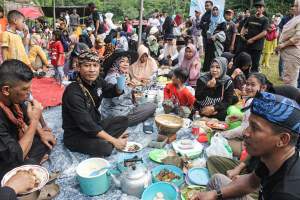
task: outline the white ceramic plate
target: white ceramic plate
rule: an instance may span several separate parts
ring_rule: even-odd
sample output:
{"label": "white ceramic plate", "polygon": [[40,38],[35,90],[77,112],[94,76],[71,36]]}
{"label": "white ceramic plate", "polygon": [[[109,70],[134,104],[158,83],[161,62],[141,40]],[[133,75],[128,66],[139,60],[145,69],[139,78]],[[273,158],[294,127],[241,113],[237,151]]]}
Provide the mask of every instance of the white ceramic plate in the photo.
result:
{"label": "white ceramic plate", "polygon": [[29,191],[21,194],[22,195],[28,194],[33,192],[39,190],[45,186],[49,179],[49,174],[46,168],[42,167],[38,165],[22,165],[24,166],[17,167],[6,173],[1,182],[1,186],[3,187],[8,180],[19,171],[22,170],[28,170],[32,169],[34,174],[40,179],[40,184],[36,187]]}
{"label": "white ceramic plate", "polygon": [[[143,149],[143,148],[142,144],[135,142],[127,142],[127,143],[126,147],[121,151],[129,153],[134,153],[139,151]],[[130,150],[131,145],[132,147],[134,145],[136,145],[140,148],[137,150],[132,150],[134,151]]]}

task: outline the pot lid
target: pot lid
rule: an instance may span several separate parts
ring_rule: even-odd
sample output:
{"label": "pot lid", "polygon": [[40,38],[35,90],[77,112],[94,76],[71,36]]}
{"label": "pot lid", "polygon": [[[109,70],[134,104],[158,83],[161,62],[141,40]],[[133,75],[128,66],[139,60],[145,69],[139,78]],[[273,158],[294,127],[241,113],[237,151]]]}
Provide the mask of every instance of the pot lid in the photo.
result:
{"label": "pot lid", "polygon": [[147,169],[142,165],[141,164],[139,165],[134,165],[128,168],[128,170],[126,172],[125,177],[127,177],[129,179],[138,179],[142,177],[147,173]]}

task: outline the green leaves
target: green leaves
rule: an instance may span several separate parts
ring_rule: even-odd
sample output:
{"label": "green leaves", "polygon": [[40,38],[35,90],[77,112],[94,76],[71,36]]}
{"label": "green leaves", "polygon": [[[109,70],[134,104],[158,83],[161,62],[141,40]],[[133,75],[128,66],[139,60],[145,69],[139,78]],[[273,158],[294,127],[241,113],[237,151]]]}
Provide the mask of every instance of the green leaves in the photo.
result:
{"label": "green leaves", "polygon": [[[114,21],[122,20],[125,15],[129,16],[129,18],[138,18],[139,14],[140,0],[55,0],[57,6],[64,5],[86,5],[90,2],[94,2],[97,6],[100,11],[106,12],[110,12],[114,13]],[[184,14],[185,17],[187,17],[189,12],[190,0],[144,0],[144,15],[147,17],[157,9],[157,10],[166,12],[172,15],[178,12]],[[268,16],[270,17],[276,13],[280,12],[284,14],[289,10],[289,6],[293,4],[294,0],[265,0],[267,9]],[[251,3],[256,0],[226,0],[226,8],[231,8],[237,11],[241,11],[245,9],[250,7]],[[37,4],[43,6],[52,6],[52,0],[32,0]]]}

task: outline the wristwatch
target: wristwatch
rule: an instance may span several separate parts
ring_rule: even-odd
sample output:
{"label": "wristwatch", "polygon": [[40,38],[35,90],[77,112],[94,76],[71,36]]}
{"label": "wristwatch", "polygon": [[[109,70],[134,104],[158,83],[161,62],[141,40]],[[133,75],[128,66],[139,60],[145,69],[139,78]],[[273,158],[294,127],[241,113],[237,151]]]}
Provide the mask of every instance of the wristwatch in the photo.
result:
{"label": "wristwatch", "polygon": [[221,189],[217,189],[216,191],[217,195],[217,200],[223,200],[223,197]]}

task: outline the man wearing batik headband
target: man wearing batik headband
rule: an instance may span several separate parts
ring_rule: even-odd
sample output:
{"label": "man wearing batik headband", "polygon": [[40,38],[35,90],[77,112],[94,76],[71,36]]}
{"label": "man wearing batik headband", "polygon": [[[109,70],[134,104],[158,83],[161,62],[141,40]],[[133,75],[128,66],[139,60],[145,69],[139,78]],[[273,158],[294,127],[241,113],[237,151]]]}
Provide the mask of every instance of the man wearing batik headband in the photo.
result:
{"label": "man wearing batik headband", "polygon": [[300,132],[300,106],[294,101],[285,97],[268,93],[259,93],[254,99],[251,106],[251,114],[249,118],[249,126],[244,133],[244,140],[247,151],[252,156],[260,157],[260,162],[254,172],[237,177],[233,181],[223,175],[218,174],[214,175],[208,185],[209,192],[205,192],[196,194],[193,200],[232,199],[252,199],[246,195],[259,189],[259,200],[300,200],[300,192],[299,188],[300,182],[300,164],[299,153],[295,148]]}
{"label": "man wearing batik headband", "polygon": [[62,105],[62,111],[64,135],[64,143],[66,147],[72,151],[80,152],[94,156],[109,156],[114,148],[118,149],[122,149],[126,146],[128,134],[125,132],[128,126],[127,117],[120,117],[110,118],[106,120],[101,120],[101,115],[98,110],[100,106],[102,98],[112,98],[120,95],[123,93],[124,85],[124,81],[117,79],[117,85],[109,84],[101,78],[99,76],[101,65],[100,67],[99,58],[96,53],[89,51],[82,51],[79,56],[79,66],[78,68],[79,74],[75,82],[71,83],[66,89],[63,96]]}

